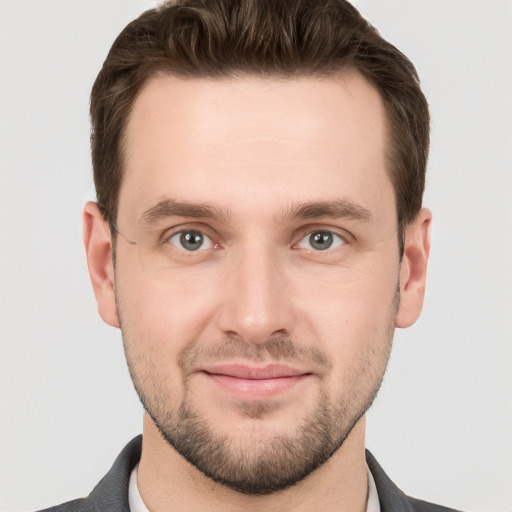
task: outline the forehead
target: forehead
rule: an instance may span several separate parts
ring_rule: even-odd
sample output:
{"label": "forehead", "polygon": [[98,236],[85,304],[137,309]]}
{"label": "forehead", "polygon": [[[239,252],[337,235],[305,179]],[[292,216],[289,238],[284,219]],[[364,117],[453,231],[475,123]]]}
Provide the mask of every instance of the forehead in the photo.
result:
{"label": "forehead", "polygon": [[379,94],[363,77],[353,71],[330,78],[309,77],[280,79],[247,76],[227,79],[184,79],[162,74],[149,81],[135,102],[127,126],[124,149],[124,173],[119,202],[120,215],[125,204],[131,212],[142,211],[167,195],[182,200],[210,202],[217,200],[228,210],[232,199],[234,205],[250,192],[251,197],[277,197],[281,202],[314,201],[320,196],[333,195],[332,199],[350,195],[364,196],[369,203],[386,188],[391,190],[385,167],[385,148],[386,140],[384,107]]}

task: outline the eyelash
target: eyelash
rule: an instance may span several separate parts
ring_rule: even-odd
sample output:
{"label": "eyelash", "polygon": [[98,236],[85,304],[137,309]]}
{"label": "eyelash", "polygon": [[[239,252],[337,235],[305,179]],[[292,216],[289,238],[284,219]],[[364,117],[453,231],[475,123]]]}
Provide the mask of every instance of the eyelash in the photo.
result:
{"label": "eyelash", "polygon": [[[169,242],[175,237],[179,235],[182,236],[187,233],[191,234],[192,233],[199,233],[203,238],[203,243],[205,239],[211,241],[212,246],[204,249],[201,248],[197,249],[198,252],[202,250],[202,251],[210,249],[219,249],[219,244],[214,241],[211,237],[202,231],[198,229],[183,229],[165,237],[166,242],[175,247],[175,246]],[[193,253],[197,251],[193,250],[187,251],[184,247],[185,252]]]}
{"label": "eyelash", "polygon": [[[337,233],[332,230],[326,229],[314,229],[303,235],[292,247],[298,246],[302,243],[307,240],[306,244],[307,243],[314,243],[311,239],[314,235],[327,235],[331,237],[331,242],[327,248],[323,249],[319,249],[303,248],[315,253],[330,252],[335,249],[344,245],[347,244],[347,238]],[[335,247],[331,246],[336,243]]]}
{"label": "eyelash", "polygon": [[[302,230],[293,237],[298,240],[291,245],[292,249],[303,249],[312,253],[330,253],[337,249],[351,243],[351,237],[347,232],[339,233],[339,231],[324,227],[312,227],[310,226]],[[209,235],[203,227],[192,227],[182,228],[176,231],[168,229],[162,237],[162,243],[170,245],[174,248],[183,252],[190,254],[200,253],[204,251],[220,249],[222,245],[214,240],[221,237]],[[211,241],[212,246],[204,249],[200,248],[196,250],[187,250],[182,247],[178,247],[170,243],[171,239],[179,235],[192,232],[196,232],[200,234]],[[333,240],[329,246],[324,249],[305,248],[298,247],[303,241],[315,234],[324,234],[331,235]],[[335,247],[331,246],[336,243]]]}

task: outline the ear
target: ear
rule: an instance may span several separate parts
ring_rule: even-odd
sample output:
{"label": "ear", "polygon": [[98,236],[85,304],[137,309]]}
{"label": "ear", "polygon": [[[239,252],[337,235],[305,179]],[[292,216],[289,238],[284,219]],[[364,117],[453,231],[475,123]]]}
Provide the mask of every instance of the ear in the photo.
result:
{"label": "ear", "polygon": [[430,251],[430,233],[432,214],[428,209],[421,209],[413,222],[406,227],[404,241],[404,252],[400,272],[400,301],[396,319],[396,326],[400,328],[408,327],[415,323],[419,317],[422,309],[425,291],[427,265]]}
{"label": "ear", "polygon": [[104,219],[96,203],[92,202],[88,202],[84,207],[83,218],[83,236],[89,272],[97,303],[100,316],[106,323],[114,327],[119,327],[114,289],[114,269],[112,257],[112,245],[109,225]]}

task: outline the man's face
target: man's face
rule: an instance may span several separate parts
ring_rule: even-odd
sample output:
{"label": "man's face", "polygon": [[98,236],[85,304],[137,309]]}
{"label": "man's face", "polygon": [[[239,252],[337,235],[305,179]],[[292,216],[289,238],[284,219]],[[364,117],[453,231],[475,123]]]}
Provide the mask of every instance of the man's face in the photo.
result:
{"label": "man's face", "polygon": [[164,437],[190,462],[210,477],[244,493],[268,493],[298,482],[332,455],[367,409],[378,390],[389,355],[398,302],[399,262],[395,197],[385,166],[386,131],[383,104],[376,90],[356,73],[346,73],[335,79],[264,79],[252,77],[214,81],[161,76],[151,80],[137,99],[126,130],[124,180],[120,191],[115,282],[116,299],[130,372],[145,407]]}

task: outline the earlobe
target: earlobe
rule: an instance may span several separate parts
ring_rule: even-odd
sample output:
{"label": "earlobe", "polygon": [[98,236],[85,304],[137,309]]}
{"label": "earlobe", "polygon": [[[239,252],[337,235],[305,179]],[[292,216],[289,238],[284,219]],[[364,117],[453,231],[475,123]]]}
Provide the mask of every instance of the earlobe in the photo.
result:
{"label": "earlobe", "polygon": [[114,289],[114,269],[112,257],[112,244],[108,225],[95,202],[89,202],[84,206],[83,219],[83,236],[89,272],[97,303],[100,316],[106,323],[114,327],[119,327]]}
{"label": "earlobe", "polygon": [[421,209],[413,222],[406,227],[404,241],[404,251],[400,273],[400,302],[396,318],[396,326],[402,328],[408,327],[417,321],[422,309],[425,291],[427,267],[430,249],[430,233],[432,214],[428,209]]}

